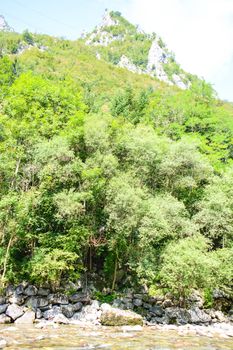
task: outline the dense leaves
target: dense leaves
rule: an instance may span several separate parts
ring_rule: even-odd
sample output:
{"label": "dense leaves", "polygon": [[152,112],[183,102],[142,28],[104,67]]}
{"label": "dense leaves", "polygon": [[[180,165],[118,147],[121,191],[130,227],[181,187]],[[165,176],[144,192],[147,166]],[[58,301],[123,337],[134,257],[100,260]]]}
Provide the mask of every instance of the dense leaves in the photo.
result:
{"label": "dense leaves", "polygon": [[[104,278],[102,287],[121,288],[133,283],[143,283],[170,291],[176,296],[185,298],[193,288],[201,289],[218,287],[232,293],[233,200],[232,159],[232,107],[217,100],[211,86],[197,79],[187,91],[181,91],[173,87],[162,85],[149,77],[132,74],[95,59],[90,51],[80,42],[72,42],[26,33],[21,36],[14,35],[14,46],[25,40],[32,47],[19,56],[12,53],[12,34],[5,38],[4,57],[0,59],[0,181],[0,271],[2,284],[26,279],[38,284],[48,284],[57,288],[63,279],[75,279],[86,271],[101,273]],[[138,32],[137,41],[137,51],[141,47],[142,41]],[[37,48],[45,44],[49,50],[42,52]],[[128,26],[129,36],[133,29],[126,23],[121,23]]]}

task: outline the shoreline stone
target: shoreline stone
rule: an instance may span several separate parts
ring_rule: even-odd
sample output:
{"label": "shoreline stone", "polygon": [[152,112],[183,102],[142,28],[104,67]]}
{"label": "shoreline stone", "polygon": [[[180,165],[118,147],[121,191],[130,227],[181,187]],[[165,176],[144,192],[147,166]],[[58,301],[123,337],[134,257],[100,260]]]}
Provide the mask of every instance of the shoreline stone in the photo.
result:
{"label": "shoreline stone", "polygon": [[[221,309],[204,309],[204,302],[202,297],[198,292],[194,291],[187,301],[187,308],[180,308],[177,301],[173,301],[171,295],[150,297],[147,291],[140,291],[135,292],[131,289],[126,290],[124,294],[119,294],[113,301],[108,304],[95,300],[91,300],[91,291],[84,287],[79,283],[72,288],[72,294],[66,285],[57,292],[51,291],[47,288],[38,288],[35,286],[25,283],[17,286],[8,286],[2,296],[0,296],[0,323],[29,323],[45,321],[64,324],[113,325],[131,325],[135,324],[140,325],[144,324],[149,326],[154,325],[162,326],[171,325],[201,325],[230,324],[233,320],[233,313],[232,302],[229,296],[227,296],[229,314],[224,313]],[[219,291],[215,293],[215,298],[223,299],[225,295]],[[105,296],[110,292],[106,291]]]}

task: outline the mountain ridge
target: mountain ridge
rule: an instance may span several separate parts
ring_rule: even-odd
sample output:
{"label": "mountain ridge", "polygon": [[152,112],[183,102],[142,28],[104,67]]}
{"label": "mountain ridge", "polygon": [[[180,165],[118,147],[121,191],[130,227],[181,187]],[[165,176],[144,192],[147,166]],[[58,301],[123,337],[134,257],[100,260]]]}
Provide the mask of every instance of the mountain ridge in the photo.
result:
{"label": "mountain ridge", "polygon": [[86,34],[84,38],[86,45],[96,48],[96,57],[99,59],[104,59],[122,68],[126,68],[134,73],[141,74],[147,74],[171,85],[176,85],[182,89],[187,89],[190,85],[192,80],[192,76],[184,71],[175,60],[174,54],[170,52],[160,37],[153,33],[149,35],[137,26],[130,23],[117,11],[111,11],[106,9],[101,22],[91,33]]}

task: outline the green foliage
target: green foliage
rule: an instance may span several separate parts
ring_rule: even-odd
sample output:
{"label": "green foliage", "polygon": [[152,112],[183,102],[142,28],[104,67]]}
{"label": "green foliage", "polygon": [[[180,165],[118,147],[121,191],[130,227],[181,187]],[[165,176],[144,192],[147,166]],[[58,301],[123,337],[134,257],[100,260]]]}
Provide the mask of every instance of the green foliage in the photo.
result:
{"label": "green foliage", "polygon": [[75,269],[75,264],[78,258],[76,254],[68,252],[64,252],[58,249],[53,249],[51,252],[47,249],[40,249],[35,252],[31,260],[29,269],[32,280],[39,285],[49,284],[50,286],[54,288],[59,286],[61,281],[62,277],[65,277],[65,274],[71,274]]}
{"label": "green foliage", "polygon": [[[148,52],[155,35],[148,36],[140,32],[115,11],[112,16],[119,21],[119,25],[106,29],[113,35],[124,35],[124,42],[113,41],[109,47],[97,47],[102,59],[96,60],[96,50],[87,46],[82,40],[74,41],[62,40],[42,35],[0,33],[0,82],[1,86],[0,99],[0,263],[1,285],[26,279],[42,285],[48,283],[54,288],[58,287],[62,280],[75,278],[84,271],[102,271],[105,287],[120,288],[122,281],[133,279],[136,283],[143,283],[164,293],[169,290],[178,297],[185,298],[194,287],[205,292],[206,305],[211,305],[211,293],[214,286],[232,294],[233,198],[232,168],[233,110],[231,105],[217,100],[212,87],[196,77],[191,76],[185,77],[193,84],[185,91],[163,84],[148,76],[135,74],[106,62],[118,63],[122,54],[126,54],[133,62],[145,69],[147,62]],[[33,47],[19,55],[15,54],[23,41],[31,45],[34,39]],[[178,67],[173,56],[167,66],[171,75],[178,72]],[[112,296],[97,295],[101,301],[111,301]],[[40,45],[47,47],[44,51],[39,50]]]}
{"label": "green foliage", "polygon": [[27,43],[27,44],[32,45],[34,44],[34,40],[32,34],[27,30],[25,30],[22,35],[23,40]]}
{"label": "green foliage", "polygon": [[170,243],[166,248],[162,255],[162,261],[159,276],[161,283],[165,287],[175,295],[183,299],[184,300],[188,296],[192,289],[207,288],[213,288],[216,284],[213,274],[215,267],[215,262],[208,254],[208,241],[199,235],[197,235],[190,238],[186,238],[175,243]]}
{"label": "green foliage", "polygon": [[114,301],[115,298],[116,300],[117,295],[115,293],[109,294],[106,295],[98,291],[93,295],[95,295],[95,299],[96,299],[103,303],[110,303]]}

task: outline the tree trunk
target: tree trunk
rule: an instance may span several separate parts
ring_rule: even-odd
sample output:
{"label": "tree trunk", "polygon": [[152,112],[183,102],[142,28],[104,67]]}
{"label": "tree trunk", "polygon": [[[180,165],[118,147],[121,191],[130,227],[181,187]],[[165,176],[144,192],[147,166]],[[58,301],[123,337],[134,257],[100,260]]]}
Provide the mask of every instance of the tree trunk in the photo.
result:
{"label": "tree trunk", "polygon": [[1,278],[2,284],[4,284],[4,281],[7,269],[7,265],[8,261],[10,248],[12,243],[13,237],[11,236],[8,243],[6,252],[3,265],[3,272]]}
{"label": "tree trunk", "polygon": [[117,271],[118,259],[118,254],[116,254],[115,262],[114,273],[113,278],[111,291],[113,292],[115,288],[116,279],[117,275]]}

